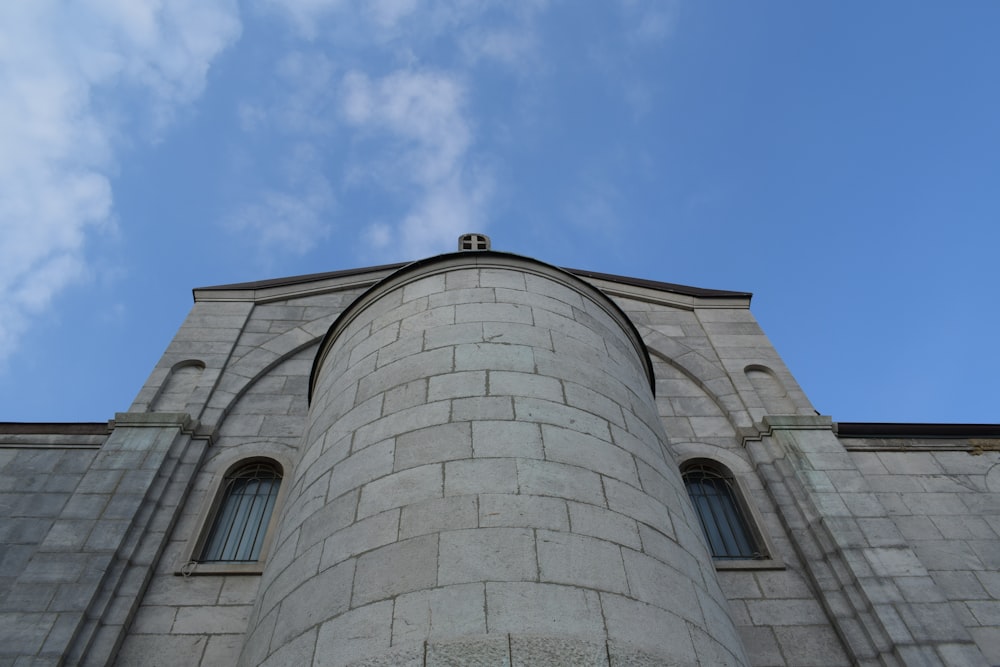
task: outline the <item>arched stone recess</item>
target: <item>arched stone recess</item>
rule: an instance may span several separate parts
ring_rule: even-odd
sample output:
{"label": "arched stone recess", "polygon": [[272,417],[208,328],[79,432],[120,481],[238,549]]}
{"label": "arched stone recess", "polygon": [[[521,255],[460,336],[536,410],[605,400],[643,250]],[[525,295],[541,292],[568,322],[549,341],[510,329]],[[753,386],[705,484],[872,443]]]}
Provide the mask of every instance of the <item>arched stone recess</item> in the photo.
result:
{"label": "arched stone recess", "polygon": [[765,414],[774,415],[789,415],[796,414],[796,407],[791,399],[785,386],[770,367],[758,364],[752,364],[745,367],[744,372],[753,388],[754,392],[752,397],[747,397],[748,408],[754,420],[759,421]]}
{"label": "arched stone recess", "polygon": [[151,403],[151,412],[184,412],[190,399],[197,386],[206,367],[204,362],[199,359],[189,359],[177,363],[172,366],[167,377]]}
{"label": "arched stone recess", "polygon": [[245,381],[238,394],[231,395],[218,389],[212,399],[228,400],[220,410],[215,446],[224,448],[253,439],[266,439],[296,447],[303,431],[308,410],[307,396],[308,376],[315,350],[315,342],[290,351],[264,368],[253,377]]}
{"label": "arched stone recess", "polygon": [[[661,406],[661,417],[668,418],[704,419],[704,422],[688,422],[692,426],[690,433],[685,437],[683,422],[676,422],[674,433],[668,425],[667,431],[671,441],[693,437],[729,446],[738,444],[737,435],[740,428],[753,425],[750,416],[728,373],[723,367],[682,343],[644,325],[636,325],[653,360],[657,375],[657,403],[661,405],[661,398],[706,398],[718,409],[716,415],[707,401],[688,401],[698,414],[690,413],[678,417],[672,407],[666,415]],[[700,423],[702,427],[700,434],[693,427],[694,423]],[[664,387],[664,382],[673,383],[674,387]],[[685,389],[684,381],[690,383],[691,387]]]}
{"label": "arched stone recess", "polygon": [[[209,424],[221,424],[237,401],[254,383],[265,377],[276,367],[304,350],[314,348],[322,339],[336,315],[326,315],[310,322],[293,328],[265,341],[233,361],[228,365],[217,386],[202,417],[202,422]],[[305,372],[308,379],[309,368]]]}

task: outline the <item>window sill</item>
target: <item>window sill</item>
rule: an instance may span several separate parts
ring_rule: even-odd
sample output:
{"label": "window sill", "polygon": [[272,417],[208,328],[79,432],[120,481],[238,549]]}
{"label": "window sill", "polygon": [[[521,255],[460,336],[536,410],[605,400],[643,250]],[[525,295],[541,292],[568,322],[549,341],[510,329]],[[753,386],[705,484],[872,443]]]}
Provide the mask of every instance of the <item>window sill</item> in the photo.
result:
{"label": "window sill", "polygon": [[781,570],[785,569],[784,563],[779,559],[735,559],[731,560],[714,560],[715,570]]}
{"label": "window sill", "polygon": [[230,575],[243,575],[258,576],[262,574],[264,566],[264,562],[215,562],[205,563],[190,561],[175,568],[174,574],[178,576]]}

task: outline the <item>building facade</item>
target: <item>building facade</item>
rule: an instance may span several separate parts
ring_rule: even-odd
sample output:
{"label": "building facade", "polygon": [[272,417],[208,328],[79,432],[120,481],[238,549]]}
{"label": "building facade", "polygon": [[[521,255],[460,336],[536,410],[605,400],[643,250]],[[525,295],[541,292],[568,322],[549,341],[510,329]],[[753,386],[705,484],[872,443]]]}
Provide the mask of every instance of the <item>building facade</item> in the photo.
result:
{"label": "building facade", "polygon": [[472,234],[460,240],[460,251],[412,263],[194,290],[195,305],[129,410],[101,424],[0,424],[1,579],[0,665],[789,665],[1000,665],[1000,425],[840,424],[814,410],[749,311],[750,295],[563,269],[488,248],[488,239]]}

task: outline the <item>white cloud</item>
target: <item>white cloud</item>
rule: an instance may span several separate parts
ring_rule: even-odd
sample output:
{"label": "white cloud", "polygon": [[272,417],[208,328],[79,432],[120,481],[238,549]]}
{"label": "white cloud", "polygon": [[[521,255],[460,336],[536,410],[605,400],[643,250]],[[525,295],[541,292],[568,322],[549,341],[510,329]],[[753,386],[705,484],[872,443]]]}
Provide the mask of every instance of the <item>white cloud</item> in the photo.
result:
{"label": "white cloud", "polygon": [[112,224],[112,195],[108,176],[114,167],[114,150],[124,123],[134,120],[108,112],[108,92],[126,86],[148,107],[148,131],[161,133],[180,105],[193,101],[204,88],[206,72],[213,58],[239,36],[240,26],[234,1],[174,0],[168,3],[140,3],[129,0],[94,0],[72,3],[38,1],[0,3],[0,25],[4,26],[0,47],[0,199],[0,345],[0,361],[12,353],[34,314],[44,310],[59,291],[88,274],[84,248],[89,233]]}
{"label": "white cloud", "polygon": [[428,185],[449,178],[458,167],[471,142],[471,132],[464,114],[465,94],[464,87],[454,75],[439,71],[400,70],[374,82],[365,74],[355,71],[346,74],[343,86],[343,107],[345,118],[354,125],[384,131],[401,140],[399,147],[412,179]]}
{"label": "white cloud", "polygon": [[[397,161],[391,177],[410,183],[418,189],[415,203],[391,233],[383,221],[366,228],[363,237],[377,249],[388,249],[412,257],[443,251],[463,232],[484,227],[487,222],[486,208],[492,188],[490,176],[475,169],[469,154],[473,136],[465,107],[465,87],[456,75],[438,71],[404,69],[377,80],[357,71],[349,72],[343,81],[343,114],[348,122],[375,137],[388,137],[388,150]],[[395,236],[400,242],[392,245],[386,240]]]}

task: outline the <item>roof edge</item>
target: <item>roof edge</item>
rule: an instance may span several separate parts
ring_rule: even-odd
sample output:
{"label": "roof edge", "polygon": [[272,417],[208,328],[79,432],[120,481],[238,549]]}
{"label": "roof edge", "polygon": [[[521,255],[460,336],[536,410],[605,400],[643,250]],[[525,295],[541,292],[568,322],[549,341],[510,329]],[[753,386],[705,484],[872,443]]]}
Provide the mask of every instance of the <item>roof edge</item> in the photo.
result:
{"label": "roof edge", "polygon": [[[255,290],[292,286],[316,281],[359,276],[371,272],[390,270],[397,270],[410,264],[418,263],[426,260],[417,260],[417,262],[405,262],[295,276],[221,285],[194,288],[193,292],[206,291]],[[671,283],[578,269],[559,267],[563,270],[578,277],[595,279],[627,285],[675,293],[693,297],[706,298],[752,298],[752,293],[746,292],[703,288]]]}
{"label": "roof edge", "polygon": [[836,422],[837,436],[849,438],[883,438],[890,437],[899,438],[912,437],[935,438],[1000,438],[1000,424],[938,423],[898,423],[876,422]]}
{"label": "roof edge", "polygon": [[11,435],[108,435],[112,430],[107,421],[103,422],[0,422],[0,434]]}

